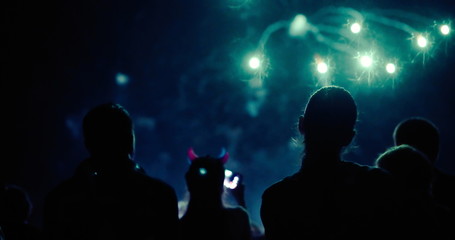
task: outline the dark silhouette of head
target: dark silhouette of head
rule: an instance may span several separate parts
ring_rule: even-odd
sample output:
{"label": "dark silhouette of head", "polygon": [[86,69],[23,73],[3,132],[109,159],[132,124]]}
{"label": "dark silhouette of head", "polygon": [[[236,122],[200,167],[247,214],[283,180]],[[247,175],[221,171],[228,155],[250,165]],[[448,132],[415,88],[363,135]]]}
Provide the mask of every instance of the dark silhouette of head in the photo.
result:
{"label": "dark silhouette of head", "polygon": [[127,157],[132,158],[135,148],[135,134],[132,120],[129,114],[125,108],[118,104],[110,103],[106,103],[95,107],[86,114],[83,120],[83,131],[86,148],[93,157],[103,159],[107,158],[111,159],[116,158],[123,158]]}
{"label": "dark silhouette of head", "polygon": [[223,201],[225,173],[225,164],[229,158],[229,154],[223,150],[219,157],[213,157],[209,155],[198,157],[191,148],[188,151],[188,157],[190,161],[190,166],[185,176],[189,194],[189,199],[187,208],[181,219],[180,225],[181,235],[189,239],[251,239],[251,233],[248,213],[243,208],[236,208],[226,207]]}
{"label": "dark silhouette of head", "polygon": [[421,117],[413,117],[404,120],[398,124],[395,128],[393,135],[395,145],[407,144],[417,149],[426,155],[430,161],[434,164],[438,157],[439,151],[439,131],[435,125],[429,120]]}
{"label": "dark silhouette of head", "polygon": [[213,157],[208,155],[203,157],[197,156],[191,148],[188,152],[189,160],[190,158],[190,166],[185,176],[187,184],[188,190],[190,192],[191,198],[198,196],[204,195],[205,196],[220,197],[224,190],[225,169],[224,165],[227,161],[229,156],[228,153],[223,153],[218,157]]}
{"label": "dark silhouette of head", "polygon": [[22,224],[27,222],[32,210],[32,205],[27,192],[23,189],[18,186],[10,184],[6,184],[8,185],[4,185],[0,191],[0,223],[18,223]]}
{"label": "dark silhouette of head", "polygon": [[355,134],[354,128],[357,118],[357,106],[352,96],[348,91],[341,87],[335,86],[327,86],[319,89],[311,95],[303,114],[299,120],[299,131],[304,137],[306,152],[322,148],[337,151],[350,144]]}
{"label": "dark silhouette of head", "polygon": [[412,146],[405,144],[401,144],[403,145],[393,146],[380,155],[376,161],[376,165],[381,168],[386,170],[402,182],[408,187],[417,188],[423,188],[429,191],[432,180],[432,167],[430,162],[424,154]]}

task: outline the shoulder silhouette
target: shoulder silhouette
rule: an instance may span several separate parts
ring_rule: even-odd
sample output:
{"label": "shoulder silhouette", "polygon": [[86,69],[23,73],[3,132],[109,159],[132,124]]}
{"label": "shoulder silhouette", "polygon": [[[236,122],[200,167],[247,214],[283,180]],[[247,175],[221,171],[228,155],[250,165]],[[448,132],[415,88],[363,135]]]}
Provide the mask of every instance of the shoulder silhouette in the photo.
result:
{"label": "shoulder silhouette", "polygon": [[388,228],[391,224],[392,214],[395,204],[393,197],[393,180],[389,174],[377,168],[366,166],[343,160],[342,155],[343,150],[348,147],[355,135],[355,126],[357,119],[357,106],[351,94],[343,88],[336,86],[328,86],[319,89],[312,94],[305,108],[303,116],[300,116],[298,127],[304,139],[305,148],[300,171],[274,184],[264,191],[262,198],[261,217],[264,225],[266,238],[270,240],[281,239],[379,239],[391,232],[371,232],[376,228]]}
{"label": "shoulder silhouette", "polygon": [[128,112],[119,104],[108,103],[97,106],[88,112],[83,120],[83,127],[84,141],[90,156],[79,165],[73,176],[61,183],[47,195],[44,210],[44,229],[47,237],[52,240],[57,239],[176,239],[178,235],[178,215],[177,198],[173,188],[165,182],[146,175],[144,171],[133,159],[135,148],[135,135],[133,122]]}
{"label": "shoulder silhouette", "polygon": [[439,158],[440,144],[440,134],[438,129],[435,124],[428,119],[421,117],[411,117],[401,121],[395,128],[393,135],[395,145],[407,144],[417,149],[427,156],[432,166],[433,172],[432,193],[435,199],[441,204],[449,208],[452,212],[455,212],[455,175],[448,174],[436,167],[436,164]]}
{"label": "shoulder silhouette", "polygon": [[228,153],[222,154],[218,158],[209,156],[200,157],[196,155],[192,149],[189,149],[188,154],[191,163],[185,177],[189,194],[189,202],[186,211],[180,220],[182,235],[189,239],[247,240],[251,238],[249,215],[243,207],[226,207],[223,203],[222,196],[224,189],[225,170],[224,165],[229,157]]}
{"label": "shoulder silhouette", "polygon": [[448,209],[435,201],[431,192],[433,177],[432,165],[427,156],[415,148],[406,144],[402,144],[388,149],[377,158],[376,163],[377,166],[391,173],[396,180],[399,188],[400,199],[402,199],[399,209],[402,213],[402,217],[400,221],[402,230],[407,233],[407,237],[412,238],[435,239],[453,239],[454,235],[449,234],[455,223],[451,218]]}
{"label": "shoulder silhouette", "polygon": [[0,229],[4,236],[4,239],[11,240],[37,240],[42,239],[41,230],[28,222],[30,216],[33,210],[33,206],[28,194],[23,188],[13,184],[0,185]]}

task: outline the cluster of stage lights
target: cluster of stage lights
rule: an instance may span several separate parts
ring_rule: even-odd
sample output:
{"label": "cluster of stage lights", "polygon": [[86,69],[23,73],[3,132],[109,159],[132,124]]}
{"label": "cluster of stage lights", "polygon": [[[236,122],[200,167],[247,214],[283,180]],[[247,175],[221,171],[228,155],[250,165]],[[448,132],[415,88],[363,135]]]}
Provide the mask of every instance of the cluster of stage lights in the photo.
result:
{"label": "cluster of stage lights", "polygon": [[[370,87],[396,86],[396,82],[406,75],[404,71],[406,65],[415,63],[421,60],[424,65],[427,59],[434,57],[438,50],[445,48],[446,54],[451,38],[451,20],[436,21],[423,15],[416,14],[405,10],[395,9],[377,9],[361,12],[349,7],[342,7],[328,6],[320,9],[307,18],[304,14],[297,14],[294,18],[278,20],[270,24],[262,31],[256,48],[245,57],[242,64],[250,75],[247,81],[249,88],[248,94],[249,99],[246,105],[247,112],[254,117],[258,115],[261,107],[266,100],[268,89],[264,81],[273,67],[266,53],[268,41],[273,34],[286,29],[290,38],[302,41],[294,46],[300,48],[304,46],[308,51],[304,55],[313,54],[312,61],[308,64],[310,75],[305,66],[298,70],[296,77],[303,73],[305,81],[309,80],[318,86],[347,83],[360,84],[366,84]],[[273,45],[270,50],[275,50],[281,46]],[[411,44],[407,43],[404,39],[409,40]]]}
{"label": "cluster of stage lights", "polygon": [[[364,68],[369,68],[373,66],[374,60],[371,54],[364,55],[358,56],[358,60],[360,65]],[[415,42],[418,48],[424,49],[429,47],[429,41],[427,37],[423,34],[418,34],[415,38]],[[329,72],[330,68],[329,64],[321,59],[317,59],[316,66],[316,71],[321,74],[325,74]],[[260,57],[256,56],[252,56],[249,60],[248,64],[251,69],[256,70],[261,68],[262,61]],[[391,62],[387,62],[384,66],[384,70],[389,74],[393,74],[397,72],[397,67],[395,63]],[[362,30],[362,26],[360,22],[355,22],[350,25],[350,30],[352,34],[359,34]],[[440,32],[443,36],[447,36],[452,32],[449,24],[443,24],[438,27]]]}

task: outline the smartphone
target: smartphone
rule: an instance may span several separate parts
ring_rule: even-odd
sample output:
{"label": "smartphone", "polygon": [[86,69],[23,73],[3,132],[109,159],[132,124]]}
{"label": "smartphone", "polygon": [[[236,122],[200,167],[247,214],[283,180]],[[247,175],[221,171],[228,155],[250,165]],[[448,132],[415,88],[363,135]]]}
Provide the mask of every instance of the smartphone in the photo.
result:
{"label": "smartphone", "polygon": [[241,176],[239,173],[235,173],[230,170],[226,169],[225,172],[224,186],[227,188],[231,189],[235,189],[239,185],[241,180]]}

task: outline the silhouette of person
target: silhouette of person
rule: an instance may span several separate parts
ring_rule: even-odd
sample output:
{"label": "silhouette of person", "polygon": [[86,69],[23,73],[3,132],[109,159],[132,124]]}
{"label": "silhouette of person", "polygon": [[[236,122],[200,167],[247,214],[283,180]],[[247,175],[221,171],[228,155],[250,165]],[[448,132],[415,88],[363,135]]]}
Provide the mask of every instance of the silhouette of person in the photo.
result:
{"label": "silhouette of person", "polygon": [[44,231],[49,239],[178,239],[178,215],[177,198],[174,190],[171,186],[164,182],[146,175],[141,167],[133,161],[135,146],[135,134],[133,122],[127,110],[119,104],[107,103],[95,107],[86,114],[83,120],[83,130],[84,142],[90,156],[79,165],[72,177],[61,183],[48,194],[45,200],[44,213]]}
{"label": "silhouette of person", "polygon": [[436,202],[432,195],[431,190],[433,175],[431,163],[424,153],[406,144],[392,147],[388,149],[377,158],[376,163],[377,166],[391,173],[395,178],[400,190],[400,197],[403,201],[399,208],[404,212],[400,215],[404,217],[401,221],[401,228],[408,233],[406,238],[423,239],[454,239],[455,235],[450,233],[455,223],[450,217],[448,208]]}
{"label": "silhouette of person", "polygon": [[27,192],[22,188],[13,184],[4,184],[0,190],[0,229],[3,234],[4,239],[13,240],[35,240],[42,239],[41,230],[27,222],[32,212],[32,203]]}
{"label": "silhouette of person", "polygon": [[454,215],[455,209],[455,176],[444,172],[436,167],[436,162],[438,161],[440,148],[440,136],[438,128],[436,127],[434,123],[427,119],[422,117],[411,117],[401,121],[395,128],[393,133],[393,137],[395,145],[407,144],[414,147],[426,155],[432,164],[433,170],[433,174],[432,193],[434,197],[439,203],[448,207]]}
{"label": "silhouette of person", "polygon": [[185,176],[188,190],[190,195],[188,205],[186,211],[180,220],[180,227],[182,232],[182,236],[189,239],[211,240],[215,239],[220,240],[247,240],[251,239],[250,223],[248,212],[242,207],[227,207],[223,205],[222,195],[224,190],[225,169],[224,165],[229,157],[228,153],[223,154],[218,158],[208,156],[198,157],[191,148],[187,153],[191,162],[190,166]]}
{"label": "silhouette of person", "polygon": [[[386,172],[378,168],[356,164],[342,159],[342,152],[352,141],[356,133],[354,128],[357,120],[357,106],[351,94],[342,87],[334,86],[325,86],[314,92],[310,97],[303,114],[299,117],[298,128],[304,139],[305,146],[301,169],[296,173],[277,182],[268,187],[263,193],[260,212],[267,240],[305,239],[381,239],[390,235],[394,230],[393,214],[397,205],[394,198],[393,178]],[[373,231],[380,227],[381,231]]]}

